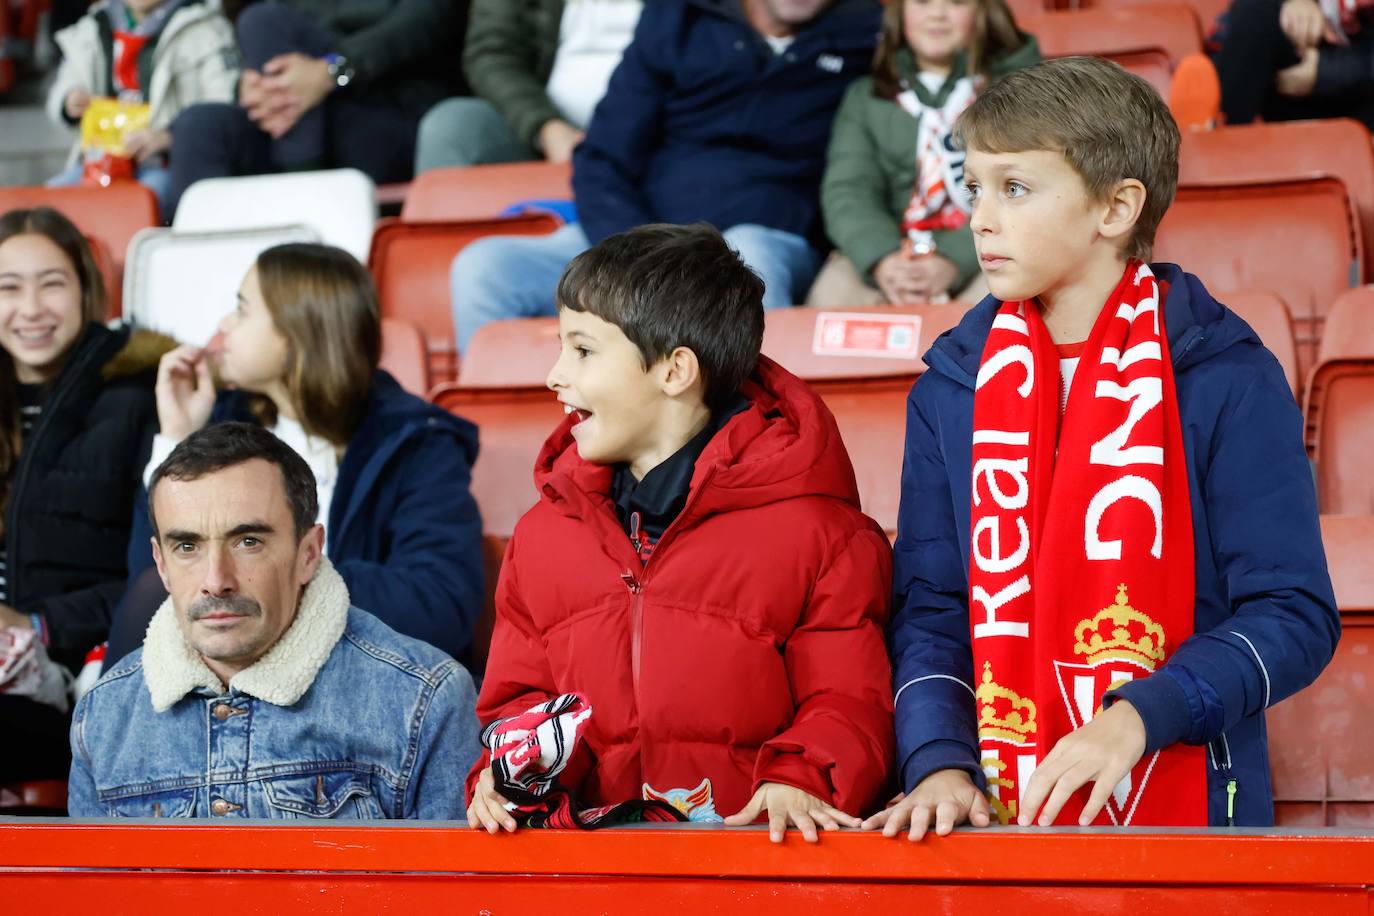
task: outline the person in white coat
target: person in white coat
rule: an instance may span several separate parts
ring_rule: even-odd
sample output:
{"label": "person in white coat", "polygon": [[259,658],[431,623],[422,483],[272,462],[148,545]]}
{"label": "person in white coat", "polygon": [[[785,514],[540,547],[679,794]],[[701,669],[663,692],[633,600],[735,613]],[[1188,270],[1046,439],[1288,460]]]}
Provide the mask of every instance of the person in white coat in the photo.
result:
{"label": "person in white coat", "polygon": [[[228,102],[234,98],[240,67],[232,26],[222,15],[218,0],[101,0],[78,22],[54,36],[64,58],[48,96],[47,110],[58,124],[75,126],[97,96],[150,104],[149,127],[126,137],[126,150],[136,163],[136,178],[163,200],[168,182],[167,156],[171,143],[170,124],[183,109],[199,102]],[[73,185],[82,179],[83,163],[79,140],[73,147],[66,170],[49,181],[50,186]]]}

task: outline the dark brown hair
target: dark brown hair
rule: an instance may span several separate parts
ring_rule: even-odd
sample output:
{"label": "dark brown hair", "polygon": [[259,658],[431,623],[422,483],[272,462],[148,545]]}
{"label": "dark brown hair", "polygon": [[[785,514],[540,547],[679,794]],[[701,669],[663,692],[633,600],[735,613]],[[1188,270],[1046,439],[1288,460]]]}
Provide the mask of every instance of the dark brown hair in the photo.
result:
{"label": "dark brown hair", "polygon": [[[283,381],[305,432],[324,438],[337,446],[346,446],[365,414],[370,386],[379,362],[381,343],[379,305],[375,285],[365,268],[345,250],[318,244],[286,244],[267,249],[257,258],[258,283],[274,326],[289,344]],[[255,397],[252,406],[255,415],[267,426],[276,424],[276,409],[269,398]]]}
{"label": "dark brown hair", "polygon": [[559,307],[589,313],[618,327],[640,352],[645,369],[684,346],[696,355],[704,381],[706,407],[716,410],[736,394],[757,365],[762,341],[764,284],[713,226],[700,223],[689,226],[649,224],[609,237],[575,258],[559,280],[556,299]]}
{"label": "dark brown hair", "polygon": [[182,440],[152,474],[148,487],[148,507],[155,534],[159,529],[153,507],[153,498],[160,480],[193,481],[215,472],[253,460],[265,460],[281,471],[284,491],[298,541],[316,522],[318,515],[317,485],[309,466],[300,455],[269,431],[253,423],[226,422],[206,426]]}
{"label": "dark brown hair", "polygon": [[[29,209],[14,209],[0,216],[0,244],[20,235],[41,235],[58,247],[71,263],[81,294],[81,310],[82,324],[104,319],[106,306],[106,293],[104,281],[87,240],[78,228],[60,212],[47,207]],[[8,488],[18,462],[22,438],[17,391],[18,383],[13,359],[7,350],[0,348],[0,478],[1,506],[8,498]]]}
{"label": "dark brown hair", "polygon": [[1149,83],[1111,62],[1093,57],[1069,57],[1047,61],[1011,74],[989,87],[956,121],[954,137],[966,147],[994,154],[1038,150],[1060,152],[1084,181],[1091,199],[1105,202],[1124,179],[1136,179],[1144,185],[1147,197],[1124,252],[1126,256],[1149,261],[1157,227],[1176,195],[1180,133],[1163,99]]}
{"label": "dark brown hair", "polygon": [[[967,53],[967,75],[972,76],[990,76],[989,70],[993,62],[1022,46],[1027,39],[1017,27],[1006,0],[966,0],[977,5],[974,30]],[[887,0],[873,63],[873,95],[879,98],[894,99],[904,89],[898,62],[899,52],[906,47],[903,21],[905,0]]]}

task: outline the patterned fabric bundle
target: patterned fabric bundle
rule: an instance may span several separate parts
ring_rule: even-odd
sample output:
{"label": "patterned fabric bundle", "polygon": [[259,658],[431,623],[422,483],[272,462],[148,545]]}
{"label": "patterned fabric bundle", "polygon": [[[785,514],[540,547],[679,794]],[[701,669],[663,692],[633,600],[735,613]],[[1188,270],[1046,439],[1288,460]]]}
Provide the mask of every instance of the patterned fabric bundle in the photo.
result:
{"label": "patterned fabric bundle", "polygon": [[964,152],[954,148],[951,138],[952,127],[959,115],[975,101],[977,88],[973,79],[965,77],[958,80],[942,106],[924,104],[913,89],[898,94],[897,101],[906,111],[919,119],[916,156],[917,160],[917,178],[912,197],[903,216],[903,230],[919,254],[922,243],[929,244],[929,232],[956,229],[966,224],[970,208],[962,192]]}
{"label": "patterned fabric bundle", "polygon": [[[980,747],[992,808],[1003,824],[1014,818],[1033,771],[1060,739],[1101,713],[1105,694],[1130,680],[1152,676],[1194,631],[1194,561],[1190,497],[1179,414],[1161,307],[1164,297],[1148,265],[1132,260],[1106,303],[1084,347],[1059,434],[1059,379],[1057,355],[1036,302],[1004,302],[993,323],[977,377],[974,405],[970,570],[970,611]],[[1179,744],[1146,755],[1117,787],[1096,822],[1101,825],[1207,825],[1203,749]],[[1063,807],[1063,822],[1075,822],[1091,787],[1083,787]]]}
{"label": "patterned fabric bundle", "polygon": [[661,801],[628,801],[614,805],[580,809],[572,793],[558,786],[558,776],[566,767],[591,716],[593,708],[583,695],[569,692],[517,715],[494,721],[484,729],[480,740],[490,750],[496,790],[512,802],[515,819],[526,827],[592,829],[619,823],[686,821],[686,817],[672,805]]}

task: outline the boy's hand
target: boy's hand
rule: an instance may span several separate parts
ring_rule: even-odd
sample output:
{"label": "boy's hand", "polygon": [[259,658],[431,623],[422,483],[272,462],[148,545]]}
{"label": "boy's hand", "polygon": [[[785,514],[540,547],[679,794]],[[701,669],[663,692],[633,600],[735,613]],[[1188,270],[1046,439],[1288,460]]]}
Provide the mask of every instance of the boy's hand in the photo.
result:
{"label": "boy's hand", "polygon": [[1091,824],[1108,800],[1114,788],[1128,774],[1143,755],[1146,744],[1145,726],[1139,714],[1126,700],[1117,700],[1112,706],[1095,716],[1091,721],[1061,739],[1036,769],[1026,790],[1018,818],[1018,825],[1030,826],[1040,811],[1039,826],[1051,825],[1070,796],[1089,781],[1095,785],[1079,819],[1080,827]]}
{"label": "boy's hand", "polygon": [[1279,20],[1281,29],[1299,54],[1317,46],[1324,39],[1331,40],[1334,36],[1317,0],[1284,0],[1280,10]]}
{"label": "boy's hand", "polygon": [[64,100],[64,110],[68,118],[75,120],[79,120],[92,103],[92,95],[84,89],[76,88],[68,92]]}
{"label": "boy's hand", "polygon": [[859,819],[847,814],[804,791],[784,784],[763,783],[745,807],[738,812],[723,819],[726,826],[746,826],[752,823],[766,810],[768,816],[770,840],[775,843],[782,843],[789,822],[800,829],[805,840],[812,843],[818,842],[817,822],[826,830],[838,830],[840,826],[859,827]]}
{"label": "boy's hand", "polygon": [[863,830],[871,830],[881,826],[884,837],[893,837],[909,825],[908,840],[918,841],[927,833],[933,815],[936,835],[947,836],[957,824],[967,822],[977,827],[987,827],[990,822],[988,802],[966,771],[954,769],[934,772],[920,782],[909,795],[897,795],[885,810],[871,816],[862,823]]}
{"label": "boy's hand", "polygon": [[490,834],[495,834],[500,828],[513,833],[519,825],[506,807],[510,802],[495,790],[494,776],[491,769],[487,768],[480,774],[472,802],[467,808],[466,819],[471,829],[484,829]]}

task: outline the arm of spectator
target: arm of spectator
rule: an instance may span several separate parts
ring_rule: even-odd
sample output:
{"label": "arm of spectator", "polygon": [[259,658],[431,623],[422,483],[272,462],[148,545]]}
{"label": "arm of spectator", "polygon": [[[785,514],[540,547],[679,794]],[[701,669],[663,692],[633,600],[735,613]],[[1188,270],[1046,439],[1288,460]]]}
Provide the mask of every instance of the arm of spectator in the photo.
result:
{"label": "arm of spectator", "polygon": [[61,52],[61,61],[47,95],[45,108],[51,120],[60,126],[70,127],[77,124],[95,94],[95,82],[92,78],[95,65],[89,58],[93,50],[92,44],[96,41],[94,24],[81,21],[57,33],[54,37]]}
{"label": "arm of spectator", "polygon": [[1180,741],[1194,745],[1212,741],[1243,719],[1271,706],[1310,684],[1329,663],[1339,639],[1340,625],[1322,544],[1314,483],[1303,445],[1303,420],[1277,362],[1266,354],[1268,363],[1249,376],[1230,381],[1230,398],[1211,441],[1215,446],[1201,487],[1215,563],[1227,591],[1232,615],[1213,629],[1192,634],[1155,674],[1110,692],[1104,704],[1123,697],[1135,708],[1146,726],[1146,754]]}
{"label": "arm of spectator", "polygon": [[961,549],[943,449],[922,408],[932,386],[955,384],[928,373],[917,383],[908,399],[906,434],[897,538],[894,548],[894,611],[888,634],[895,684],[894,705],[900,787],[909,794],[928,776],[940,770],[957,769],[967,772],[981,789],[984,778],[979,761],[967,592],[967,570]]}
{"label": "arm of spectator", "polygon": [[90,756],[84,740],[84,726],[91,707],[92,697],[89,692],[78,703],[74,712],[70,733],[72,763],[69,776],[67,804],[68,816],[75,818],[92,818],[105,816],[105,812],[99,803],[98,795],[91,772]]}
{"label": "arm of spectator", "polygon": [[757,792],[766,782],[795,787],[853,816],[872,806],[887,783],[894,754],[891,707],[891,682],[883,632],[890,599],[891,551],[883,534],[866,526],[849,538],[814,585],[809,603],[784,648],[787,671],[797,709],[791,726],[761,747],[755,764],[753,789]]}
{"label": "arm of spectator", "polygon": [[540,38],[530,26],[526,4],[502,0],[474,0],[463,55],[464,72],[474,94],[488,101],[497,109],[520,140],[534,149],[543,126],[559,118],[559,113],[547,95],[546,80],[537,72],[540,50],[534,43]]}
{"label": "arm of spectator", "polygon": [[48,597],[25,604],[17,609],[25,615],[40,614],[46,623],[50,653],[59,657],[75,658],[78,662],[87,651],[105,640],[108,635],[112,611],[123,593],[125,583],[122,579],[109,581],[60,595]]}
{"label": "arm of spectator", "polygon": [[827,234],[844,256],[852,262],[859,273],[872,279],[875,267],[885,256],[901,250],[902,233],[898,218],[890,210],[887,176],[882,174],[878,147],[863,117],[871,90],[871,82],[865,78],[850,86],[839,108],[832,130],[821,188],[821,203]]}
{"label": "arm of spectator", "polygon": [[658,62],[669,58],[669,52],[656,49],[648,36],[677,34],[652,20],[666,14],[662,4],[647,4],[641,16],[634,36],[610,79],[605,96],[598,105],[586,135],[574,154],[573,190],[581,225],[590,243],[595,244],[610,235],[654,221],[653,214],[640,186],[648,163],[660,141],[661,122],[671,76],[658,67]]}
{"label": "arm of spectator", "polygon": [[448,429],[437,428],[411,439],[395,459],[389,476],[398,482],[395,499],[387,507],[387,555],[380,560],[334,558],[335,567],[347,585],[354,605],[374,614],[396,629],[454,653],[469,644],[485,597],[480,513],[470,491],[470,467],[465,444]]}
{"label": "arm of spectator", "polygon": [[363,88],[416,61],[455,47],[461,30],[458,18],[462,6],[452,0],[398,0],[393,7],[374,23],[342,38],[337,51],[346,57],[354,72],[352,87]]}
{"label": "arm of spectator", "polygon": [[471,676],[461,665],[453,661],[439,683],[420,717],[415,765],[407,789],[405,817],[427,820],[461,820],[464,816],[464,777],[479,750],[479,728],[475,715],[476,695]]}

